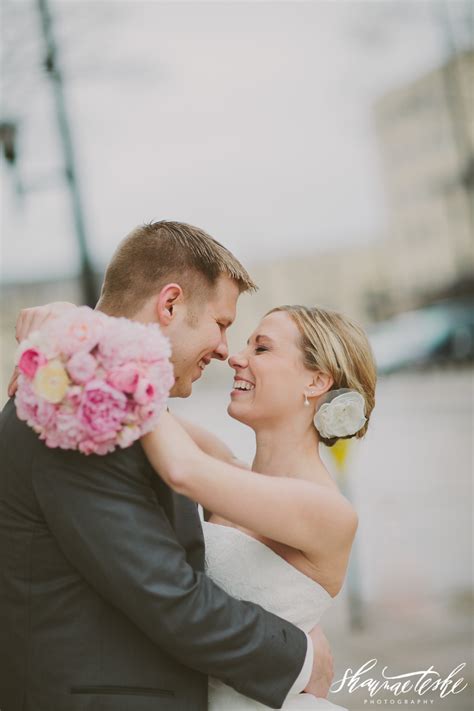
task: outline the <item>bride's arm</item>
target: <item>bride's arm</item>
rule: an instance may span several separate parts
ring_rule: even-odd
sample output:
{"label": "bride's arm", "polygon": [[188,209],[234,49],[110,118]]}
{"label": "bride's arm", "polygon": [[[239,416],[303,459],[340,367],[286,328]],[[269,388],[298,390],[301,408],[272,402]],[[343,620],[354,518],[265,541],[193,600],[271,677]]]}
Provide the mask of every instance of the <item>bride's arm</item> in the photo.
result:
{"label": "bride's arm", "polygon": [[141,440],[149,461],[162,478],[177,492],[200,503],[204,508],[256,533],[313,555],[344,545],[353,538],[357,525],[357,516],[347,500],[337,492],[309,481],[287,477],[264,475],[246,470],[217,460],[202,451],[169,413],[164,412],[156,429]]}
{"label": "bride's arm", "polygon": [[[69,310],[78,307],[70,302],[53,302],[40,306],[25,308],[21,310],[16,322],[15,334],[18,342],[24,340],[32,332],[42,327],[46,322],[59,316]],[[181,417],[175,417],[201,449],[208,454],[218,459],[246,468],[246,464],[238,460],[229,448],[220,439],[203,428],[192,423]],[[16,389],[16,383],[18,375],[16,368],[9,383],[8,392],[9,396],[13,395]]]}
{"label": "bride's arm", "polygon": [[173,415],[201,450],[207,454],[215,458],[242,468],[249,468],[248,465],[238,459],[226,444],[215,435],[204,428],[193,423],[180,416]]}

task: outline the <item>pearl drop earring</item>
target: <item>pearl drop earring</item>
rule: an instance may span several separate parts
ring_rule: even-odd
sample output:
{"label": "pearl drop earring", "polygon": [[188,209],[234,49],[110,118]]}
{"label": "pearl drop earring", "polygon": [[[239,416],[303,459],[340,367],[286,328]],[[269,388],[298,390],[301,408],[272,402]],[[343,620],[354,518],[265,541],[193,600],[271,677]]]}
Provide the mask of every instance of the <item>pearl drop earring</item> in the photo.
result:
{"label": "pearl drop earring", "polygon": [[308,399],[306,393],[305,395],[304,406],[308,407],[310,404],[309,400]]}

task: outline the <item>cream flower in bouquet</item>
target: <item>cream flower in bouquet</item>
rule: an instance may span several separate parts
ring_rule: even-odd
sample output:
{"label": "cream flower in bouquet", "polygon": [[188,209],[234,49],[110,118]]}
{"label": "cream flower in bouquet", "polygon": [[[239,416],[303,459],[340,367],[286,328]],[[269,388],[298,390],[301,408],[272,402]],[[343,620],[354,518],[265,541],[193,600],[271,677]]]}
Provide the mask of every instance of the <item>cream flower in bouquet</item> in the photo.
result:
{"label": "cream flower in bouquet", "polygon": [[78,450],[85,454],[105,454],[112,451],[118,446],[124,448],[154,428],[165,405],[174,381],[170,345],[157,324],[143,324],[123,318],[110,317],[85,306],[70,311],[51,321],[20,344],[16,361],[20,373],[15,401],[18,416],[36,431],[47,446]]}

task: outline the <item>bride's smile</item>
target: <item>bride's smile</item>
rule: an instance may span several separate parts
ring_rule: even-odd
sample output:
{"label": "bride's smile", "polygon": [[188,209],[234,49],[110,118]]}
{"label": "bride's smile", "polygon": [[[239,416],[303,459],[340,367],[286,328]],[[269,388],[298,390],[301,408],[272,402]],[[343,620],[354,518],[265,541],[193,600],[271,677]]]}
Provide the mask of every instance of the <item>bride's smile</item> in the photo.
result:
{"label": "bride's smile", "polygon": [[[317,395],[321,395],[318,384],[314,382],[314,372],[305,367],[300,345],[300,334],[296,325],[290,316],[284,312],[273,312],[265,316],[252,334],[243,350],[229,358],[229,364],[235,372],[228,410],[229,415],[254,429],[260,429],[271,423],[283,425],[291,420],[294,426],[307,414],[302,407],[304,395],[311,399],[313,410]],[[323,388],[325,390],[331,385],[324,381]]]}

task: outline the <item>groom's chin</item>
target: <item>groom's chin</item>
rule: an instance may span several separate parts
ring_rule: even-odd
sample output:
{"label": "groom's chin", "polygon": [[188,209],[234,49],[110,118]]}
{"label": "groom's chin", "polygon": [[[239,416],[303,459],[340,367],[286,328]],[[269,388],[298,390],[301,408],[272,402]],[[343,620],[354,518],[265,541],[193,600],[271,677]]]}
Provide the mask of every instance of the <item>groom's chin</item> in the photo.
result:
{"label": "groom's chin", "polygon": [[187,382],[183,381],[179,378],[176,378],[175,382],[172,389],[170,393],[170,397],[185,398],[189,397],[192,393],[192,382]]}

